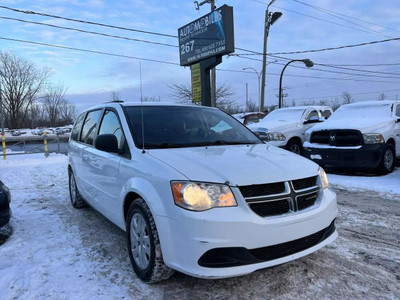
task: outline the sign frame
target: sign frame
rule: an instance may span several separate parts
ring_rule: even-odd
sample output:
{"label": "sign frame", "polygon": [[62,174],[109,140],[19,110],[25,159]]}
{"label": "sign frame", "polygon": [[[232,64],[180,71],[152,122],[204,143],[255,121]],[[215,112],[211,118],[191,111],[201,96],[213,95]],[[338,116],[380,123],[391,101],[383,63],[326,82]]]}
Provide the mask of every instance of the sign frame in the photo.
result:
{"label": "sign frame", "polygon": [[234,52],[234,37],[233,14],[233,7],[226,5],[224,5],[211,12],[179,28],[178,32],[180,63],[181,66],[189,66],[202,60],[215,56],[220,56]]}

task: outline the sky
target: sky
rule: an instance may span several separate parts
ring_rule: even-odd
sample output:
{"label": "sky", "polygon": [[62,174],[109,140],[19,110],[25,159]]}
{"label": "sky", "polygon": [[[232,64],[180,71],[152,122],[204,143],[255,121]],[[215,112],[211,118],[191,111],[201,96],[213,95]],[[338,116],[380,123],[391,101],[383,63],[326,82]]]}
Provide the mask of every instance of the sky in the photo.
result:
{"label": "sky", "polygon": [[[143,97],[152,97],[164,102],[174,101],[169,84],[190,84],[190,68],[179,66],[178,39],[167,35],[177,36],[177,29],[210,12],[210,5],[206,4],[196,10],[193,1],[123,0],[118,1],[102,0],[39,0],[35,1],[3,0],[0,5],[0,51],[10,51],[35,63],[38,68],[48,67],[52,69],[51,80],[56,83],[61,82],[68,88],[67,99],[76,104],[79,111],[92,105],[112,100],[111,92],[117,92],[123,101],[140,101],[141,89]],[[286,95],[284,102],[301,104],[305,101],[340,99],[343,92],[349,92],[355,101],[376,100],[383,92],[388,99],[397,99],[400,94],[400,59],[398,55],[400,48],[400,40],[382,42],[361,46],[313,52],[306,51],[345,46],[397,38],[400,32],[399,22],[400,6],[397,0],[374,1],[370,0],[350,0],[344,1],[322,0],[276,0],[269,11],[283,13],[282,17],[271,26],[267,46],[267,69],[265,106],[278,105],[279,78],[284,65],[291,59],[311,59],[315,66],[307,69],[302,63],[294,62],[285,70],[282,85]],[[232,100],[245,109],[247,83],[249,100],[258,103],[258,76],[255,71],[261,73],[265,10],[269,1],[262,0],[225,0],[216,0],[217,8],[225,4],[233,6],[235,51],[232,55],[224,56],[222,62],[217,68],[217,85],[228,85],[233,91]],[[150,34],[74,22],[63,19],[13,11],[7,8],[16,9],[100,23],[154,33]],[[106,53],[128,57],[113,56],[27,43],[32,42]],[[91,34],[24,22],[20,20],[73,28],[97,33]],[[117,36],[130,39],[105,37],[99,33]],[[166,45],[144,42],[142,40],[161,43]],[[305,53],[280,54],[301,51]]]}

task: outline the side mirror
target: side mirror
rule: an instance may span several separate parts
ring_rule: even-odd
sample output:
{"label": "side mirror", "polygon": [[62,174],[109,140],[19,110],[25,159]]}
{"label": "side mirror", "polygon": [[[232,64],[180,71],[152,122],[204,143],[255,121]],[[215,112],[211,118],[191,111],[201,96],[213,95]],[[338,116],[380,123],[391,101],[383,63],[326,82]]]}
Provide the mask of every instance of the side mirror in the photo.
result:
{"label": "side mirror", "polygon": [[115,135],[111,134],[102,134],[98,136],[97,136],[95,140],[95,148],[102,151],[114,153],[118,153],[119,152],[118,147],[118,141]]}

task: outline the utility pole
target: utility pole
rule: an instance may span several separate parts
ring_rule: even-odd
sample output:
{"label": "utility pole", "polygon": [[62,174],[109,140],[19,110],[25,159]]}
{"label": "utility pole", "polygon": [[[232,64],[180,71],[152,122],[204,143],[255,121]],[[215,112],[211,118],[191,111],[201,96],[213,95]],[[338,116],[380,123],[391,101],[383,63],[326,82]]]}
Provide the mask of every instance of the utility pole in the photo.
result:
{"label": "utility pole", "polygon": [[272,0],[268,5],[265,14],[264,38],[263,51],[263,57],[262,74],[261,95],[260,107],[260,111],[264,110],[265,96],[265,81],[266,74],[267,46],[267,42],[270,26],[283,14],[280,12],[269,13],[269,7],[277,0]]}
{"label": "utility pole", "polygon": [[[215,67],[211,69],[210,83],[211,97],[211,107],[216,107],[216,71]],[[211,12],[215,10],[215,0],[205,0],[199,3],[198,1],[194,1],[195,6],[196,10],[199,10],[200,6],[205,5],[203,4],[210,3],[211,5]]]}
{"label": "utility pole", "polygon": [[[211,70],[211,107],[216,107],[216,70],[217,69],[213,68]],[[214,11],[215,9],[215,0],[211,0],[210,2],[211,6],[211,11]]]}
{"label": "utility pole", "polygon": [[0,83],[0,113],[1,129],[2,135],[3,137],[5,133],[4,128],[4,115],[3,106],[2,95],[1,80]]}

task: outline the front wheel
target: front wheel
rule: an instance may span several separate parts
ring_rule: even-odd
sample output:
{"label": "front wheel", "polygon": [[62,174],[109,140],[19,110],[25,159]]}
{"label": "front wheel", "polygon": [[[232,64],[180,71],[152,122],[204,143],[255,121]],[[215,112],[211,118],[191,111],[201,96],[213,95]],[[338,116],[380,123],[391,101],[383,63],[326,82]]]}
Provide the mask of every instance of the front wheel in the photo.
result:
{"label": "front wheel", "polygon": [[285,149],[299,155],[302,155],[303,153],[303,148],[300,142],[301,141],[299,141],[295,139],[291,139],[293,140],[289,140],[289,141],[285,147]]}
{"label": "front wheel", "polygon": [[166,266],[163,260],[159,238],[156,226],[150,210],[144,200],[139,198],[133,202],[128,212],[127,223],[127,237],[129,257],[133,268],[138,277],[145,282],[152,283],[167,279],[173,275],[174,271]]}
{"label": "front wheel", "polygon": [[387,174],[392,172],[395,166],[396,161],[395,157],[395,149],[393,145],[391,144],[386,144],[384,148],[383,154],[381,160],[377,169],[378,174]]}

